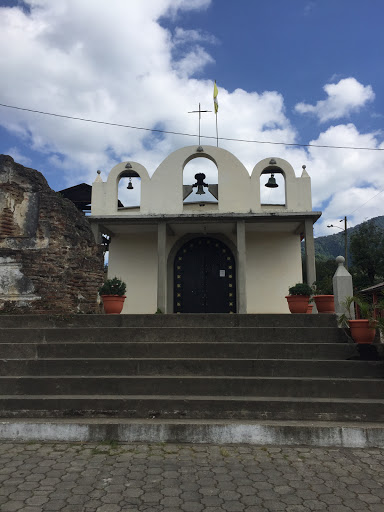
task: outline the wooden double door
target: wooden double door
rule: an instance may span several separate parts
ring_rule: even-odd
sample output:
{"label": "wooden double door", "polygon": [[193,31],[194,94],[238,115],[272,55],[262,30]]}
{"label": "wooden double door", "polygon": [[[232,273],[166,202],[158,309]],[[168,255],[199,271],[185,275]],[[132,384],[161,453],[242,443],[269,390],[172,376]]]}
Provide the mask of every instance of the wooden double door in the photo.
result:
{"label": "wooden double door", "polygon": [[236,313],[236,275],[235,260],[231,250],[221,241],[211,237],[205,236],[191,239],[180,248],[176,255],[174,263],[174,313]]}

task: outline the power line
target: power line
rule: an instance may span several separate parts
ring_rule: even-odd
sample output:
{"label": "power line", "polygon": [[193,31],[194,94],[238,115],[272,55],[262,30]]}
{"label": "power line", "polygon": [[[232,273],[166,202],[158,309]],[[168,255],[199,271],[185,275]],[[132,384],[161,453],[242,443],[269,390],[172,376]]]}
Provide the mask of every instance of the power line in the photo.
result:
{"label": "power line", "polygon": [[[135,126],[96,120],[48,112],[19,107],[0,103],[0,106],[7,108],[56,117],[86,122],[139,130],[153,132],[176,135],[191,137],[198,137],[198,135],[194,134],[156,129],[152,128],[140,127]],[[361,147],[343,146],[308,144],[291,143],[240,139],[235,138],[219,137],[219,140],[250,143],[262,144],[281,145],[286,146],[307,147],[354,150],[379,151],[384,151],[384,148],[375,148]],[[201,135],[201,138],[210,139],[217,139],[216,136]]]}
{"label": "power line", "polygon": [[[364,203],[362,204],[354,210],[346,215],[345,217],[349,217],[350,216],[365,205],[370,201],[380,194],[384,191],[384,188],[381,189],[381,190],[369,199]],[[337,227],[338,229],[338,226],[337,226],[330,225],[326,227]],[[339,221],[342,222],[343,219]],[[342,229],[341,227],[340,229]]]}
{"label": "power line", "polygon": [[381,189],[381,190],[369,199],[364,203],[348,214],[347,217],[351,215],[357,211],[359,209],[365,205],[374,198],[378,195],[381,194],[384,190],[384,188]]}

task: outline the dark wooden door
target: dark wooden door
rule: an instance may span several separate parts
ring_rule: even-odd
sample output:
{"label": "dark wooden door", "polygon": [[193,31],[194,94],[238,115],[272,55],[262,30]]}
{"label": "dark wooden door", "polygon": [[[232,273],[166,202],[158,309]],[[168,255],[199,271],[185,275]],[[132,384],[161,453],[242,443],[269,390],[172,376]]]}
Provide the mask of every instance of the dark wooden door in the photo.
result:
{"label": "dark wooden door", "polygon": [[181,313],[236,313],[236,287],[235,262],[232,252],[222,241],[209,237],[200,237],[191,240],[182,246],[176,255],[174,266],[174,311]]}

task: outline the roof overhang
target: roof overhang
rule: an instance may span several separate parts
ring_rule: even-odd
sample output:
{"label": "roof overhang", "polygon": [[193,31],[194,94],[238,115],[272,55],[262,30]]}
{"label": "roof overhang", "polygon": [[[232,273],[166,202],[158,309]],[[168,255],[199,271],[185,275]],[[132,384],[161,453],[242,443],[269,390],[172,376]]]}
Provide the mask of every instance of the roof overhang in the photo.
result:
{"label": "roof overhang", "polygon": [[202,214],[156,215],[138,215],[116,216],[112,215],[96,216],[88,216],[87,218],[91,224],[99,225],[101,231],[111,235],[126,234],[141,231],[156,231],[159,223],[166,223],[172,233],[183,232],[187,229],[192,232],[206,231],[211,232],[234,230],[238,221],[244,221],[247,226],[247,231],[264,232],[290,232],[294,234],[301,234],[304,230],[305,220],[311,220],[313,224],[320,218],[321,212],[265,212],[261,213],[254,213]]}
{"label": "roof overhang", "polygon": [[370,287],[360,290],[360,293],[373,293],[378,292],[384,290],[384,282],[380,282],[382,283],[379,283]]}

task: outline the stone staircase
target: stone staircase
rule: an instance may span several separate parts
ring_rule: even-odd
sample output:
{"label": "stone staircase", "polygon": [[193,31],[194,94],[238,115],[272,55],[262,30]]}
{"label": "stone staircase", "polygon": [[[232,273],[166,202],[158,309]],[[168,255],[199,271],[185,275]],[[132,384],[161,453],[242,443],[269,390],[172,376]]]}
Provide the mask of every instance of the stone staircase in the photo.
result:
{"label": "stone staircase", "polygon": [[0,418],[4,420],[30,418],[50,420],[57,419],[108,419],[147,421],[207,421],[258,422],[262,421],[297,422],[384,422],[384,366],[374,346],[358,346],[350,342],[343,330],[338,329],[333,315],[181,315],[79,315],[66,318],[45,316],[0,316]]}

